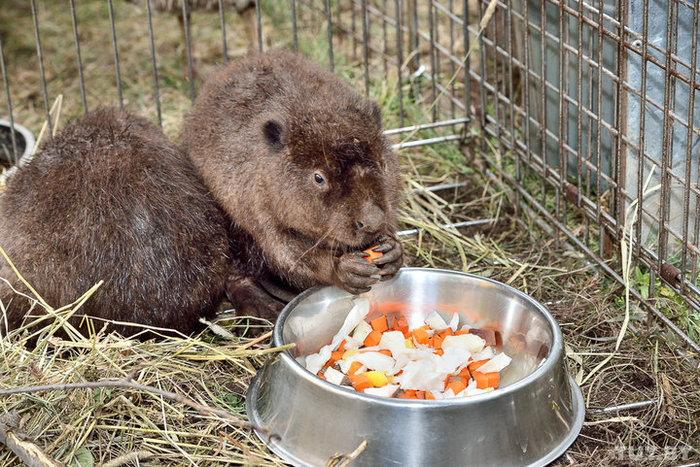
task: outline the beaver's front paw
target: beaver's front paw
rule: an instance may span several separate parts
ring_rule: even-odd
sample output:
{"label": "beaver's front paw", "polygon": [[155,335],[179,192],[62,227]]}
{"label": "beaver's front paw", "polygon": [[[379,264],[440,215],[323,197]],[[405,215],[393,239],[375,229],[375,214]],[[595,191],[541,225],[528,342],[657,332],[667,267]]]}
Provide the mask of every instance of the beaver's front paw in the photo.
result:
{"label": "beaver's front paw", "polygon": [[285,304],[276,299],[268,293],[252,278],[233,275],[227,279],[226,290],[227,297],[234,307],[238,316],[256,316],[274,323]]}
{"label": "beaver's front paw", "polygon": [[380,268],[365,259],[366,254],[361,251],[355,251],[343,254],[337,261],[336,270],[336,285],[353,294],[358,294],[369,291],[371,286],[381,279],[380,272]]}
{"label": "beaver's front paw", "polygon": [[374,251],[383,253],[381,257],[373,259],[372,262],[380,268],[378,273],[381,277],[381,280],[387,280],[393,277],[403,265],[403,252],[401,244],[395,238],[389,237],[384,237],[377,247],[372,248]]}

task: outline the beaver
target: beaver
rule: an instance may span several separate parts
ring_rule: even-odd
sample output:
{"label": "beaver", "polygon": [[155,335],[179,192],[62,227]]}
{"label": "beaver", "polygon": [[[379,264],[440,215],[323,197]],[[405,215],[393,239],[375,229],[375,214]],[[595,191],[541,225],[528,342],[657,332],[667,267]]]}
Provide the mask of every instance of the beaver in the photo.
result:
{"label": "beaver", "polygon": [[[115,323],[109,327],[127,336],[142,329],[118,323],[127,321],[190,332],[195,329],[201,316],[213,316],[223,295],[230,262],[226,217],[207,190],[184,152],[166,138],[158,126],[133,113],[111,109],[100,109],[69,125],[42,147],[34,159],[8,179],[5,191],[0,197],[0,245],[25,279],[50,306],[57,307],[72,303],[101,279],[105,282],[76,313],[102,318],[95,324],[98,329],[108,320]],[[6,309],[5,317],[0,322],[0,335],[23,324],[30,305],[28,299],[12,290],[31,296],[4,258],[0,258],[0,300]],[[30,315],[45,313],[41,307],[34,307]],[[71,323],[78,327],[82,321],[76,316]]]}
{"label": "beaver", "polygon": [[[0,200],[0,244],[23,276],[50,306],[70,304],[101,279],[105,283],[80,307],[79,314],[93,316],[125,336],[141,330],[121,322],[134,322],[189,333],[198,326],[199,317],[211,317],[226,297],[239,313],[274,319],[290,296],[309,286],[332,283],[354,294],[365,292],[379,280],[392,277],[402,264],[402,247],[394,237],[400,183],[398,162],[382,132],[381,114],[376,103],[362,98],[338,78],[304,58],[289,52],[273,51],[248,57],[219,69],[203,87],[184,125],[181,147],[169,142],[157,126],[132,113],[110,109],[99,110],[70,125],[43,147],[35,159],[11,178]],[[0,333],[24,324],[30,301],[14,291],[30,295],[5,260],[0,257],[0,300],[6,310]],[[362,250],[373,246],[384,255],[370,263]],[[87,325],[76,316],[72,323],[81,330]]]}
{"label": "beaver", "polygon": [[[237,308],[244,312],[274,316],[279,307],[266,300],[260,282],[273,277],[286,288],[296,291],[318,284],[333,284],[355,294],[365,292],[378,280],[391,278],[402,264],[402,247],[395,237],[397,206],[400,200],[400,174],[397,158],[383,133],[381,112],[376,102],[361,97],[338,77],[301,55],[282,50],[273,50],[239,59],[214,72],[202,88],[185,122],[182,137],[183,146],[210,192],[231,220],[230,234],[234,267],[227,283],[227,294]],[[384,255],[373,263],[366,260],[362,250],[375,245]]]}

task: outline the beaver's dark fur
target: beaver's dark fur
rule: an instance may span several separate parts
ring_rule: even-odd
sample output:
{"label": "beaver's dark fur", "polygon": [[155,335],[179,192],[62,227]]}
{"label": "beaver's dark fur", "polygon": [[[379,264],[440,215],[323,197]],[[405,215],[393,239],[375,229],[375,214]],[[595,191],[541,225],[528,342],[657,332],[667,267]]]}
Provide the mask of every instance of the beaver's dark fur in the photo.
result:
{"label": "beaver's dark fur", "polygon": [[[380,279],[394,276],[402,262],[402,247],[393,237],[400,184],[397,160],[383,135],[378,105],[360,97],[336,77],[298,55],[276,51],[245,58],[217,71],[203,88],[187,120],[183,136],[183,152],[168,141],[159,128],[133,113],[101,109],[70,125],[43,147],[35,159],[11,178],[0,200],[0,244],[25,278],[53,308],[71,303],[98,281],[105,282],[78,312],[115,322],[128,321],[190,332],[202,316],[212,315],[225,294],[239,312],[274,318],[282,306],[258,284],[272,281],[297,291],[318,284],[334,284],[356,294],[367,290]],[[0,258],[0,286],[0,299],[7,309],[6,322],[0,323],[0,334],[25,322],[29,302],[11,289],[29,294],[4,259]],[[376,243],[385,254],[373,264],[365,260],[361,250]],[[139,329],[113,323],[112,328],[128,335]]]}
{"label": "beaver's dark fur", "polygon": [[[169,141],[157,126],[131,113],[103,108],[68,126],[44,146],[33,160],[9,179],[5,192],[0,197],[0,245],[26,280],[51,307],[58,307],[72,303],[101,279],[105,282],[77,312],[115,321],[130,321],[189,332],[195,327],[200,316],[213,315],[222,296],[230,262],[225,217],[200,180],[186,155]],[[0,321],[0,334],[23,323],[28,306],[27,300],[13,293],[6,282],[0,282],[0,299],[7,309],[7,322]],[[7,280],[20,292],[29,294],[4,259],[0,257],[0,277]],[[119,325],[111,327],[128,335],[141,329]],[[43,313],[43,308],[35,307],[36,314]]]}
{"label": "beaver's dark fur", "polygon": [[[239,297],[257,295],[250,289],[251,279],[274,276],[298,290],[318,284],[334,284],[354,293],[365,291],[382,276],[389,277],[397,272],[402,260],[401,246],[394,238],[396,208],[399,201],[400,179],[397,159],[383,134],[380,111],[376,103],[362,98],[336,76],[301,56],[284,51],[273,51],[237,61],[217,71],[203,88],[185,124],[183,143],[197,170],[217,201],[233,221],[232,236],[237,270],[229,282],[229,296],[240,309],[260,307]],[[361,251],[380,238],[385,256],[373,265],[365,260]]]}

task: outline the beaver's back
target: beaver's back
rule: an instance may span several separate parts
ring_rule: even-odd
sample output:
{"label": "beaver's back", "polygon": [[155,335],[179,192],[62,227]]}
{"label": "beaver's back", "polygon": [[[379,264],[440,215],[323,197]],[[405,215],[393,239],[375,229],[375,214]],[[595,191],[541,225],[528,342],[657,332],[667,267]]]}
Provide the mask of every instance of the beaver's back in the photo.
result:
{"label": "beaver's back", "polygon": [[[142,118],[126,112],[104,109],[92,113],[68,127],[44,146],[34,160],[9,180],[5,192],[0,198],[0,243],[23,276],[51,306],[57,307],[73,302],[100,279],[105,282],[79,312],[109,320],[145,323],[152,326],[174,328],[187,332],[193,328],[202,314],[211,315],[222,294],[228,265],[228,246],[224,216],[199,179],[186,156],[166,139],[158,127]],[[10,328],[18,326],[23,320],[27,305],[0,282],[0,297],[5,305],[12,299],[8,311]],[[0,259],[0,276],[10,281],[18,290],[26,292],[4,259]],[[139,329],[116,326],[118,330],[130,334]]]}

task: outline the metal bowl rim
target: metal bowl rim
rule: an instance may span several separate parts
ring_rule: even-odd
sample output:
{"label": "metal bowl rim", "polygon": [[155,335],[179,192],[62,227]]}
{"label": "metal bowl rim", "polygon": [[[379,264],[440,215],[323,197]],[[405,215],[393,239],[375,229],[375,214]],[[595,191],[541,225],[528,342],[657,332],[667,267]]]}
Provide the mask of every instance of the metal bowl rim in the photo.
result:
{"label": "metal bowl rim", "polygon": [[[446,406],[479,404],[483,400],[498,399],[518,391],[531,384],[535,384],[537,380],[551,371],[553,366],[557,364],[563,349],[563,338],[561,332],[554,318],[544,306],[526,294],[504,283],[469,273],[441,269],[423,268],[402,268],[398,273],[424,272],[440,274],[459,275],[493,284],[508,291],[530,303],[541,313],[548,323],[553,335],[552,347],[549,354],[534,371],[523,378],[503,388],[485,393],[458,398],[434,400],[416,400],[391,398],[363,393],[328,382],[311,373],[296,360],[287,348],[278,355],[296,374],[310,382],[336,394],[340,397],[363,400],[380,405],[415,407],[422,406],[435,408]],[[287,319],[297,304],[313,293],[328,286],[317,286],[304,291],[287,304],[280,314],[273,330],[273,346],[278,347],[285,345],[282,334],[282,329]]]}
{"label": "metal bowl rim", "polygon": [[[25,140],[25,150],[18,160],[18,164],[33,151],[35,143],[35,139],[33,135],[29,129],[22,125],[14,121],[14,126],[15,130],[23,136]],[[8,120],[0,119],[0,126],[5,126],[9,128],[13,126]]]}

